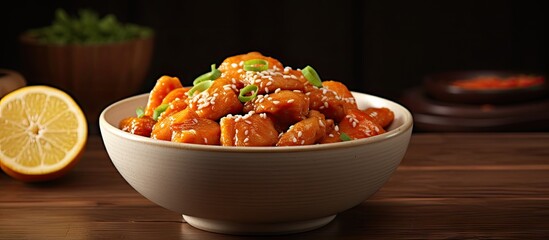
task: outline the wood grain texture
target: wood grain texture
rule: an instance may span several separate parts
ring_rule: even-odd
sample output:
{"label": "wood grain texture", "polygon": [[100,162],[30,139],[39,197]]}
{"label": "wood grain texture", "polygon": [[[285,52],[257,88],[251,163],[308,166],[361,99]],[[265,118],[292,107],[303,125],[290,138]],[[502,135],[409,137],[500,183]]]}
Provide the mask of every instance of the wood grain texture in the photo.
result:
{"label": "wood grain texture", "polygon": [[[339,215],[333,222],[318,230],[292,235],[264,237],[268,239],[549,239],[549,133],[459,134],[414,134],[408,151],[399,168],[386,185],[370,199],[358,206]],[[111,163],[98,136],[91,136],[82,160],[66,177],[52,182],[39,184],[26,184],[13,180],[4,174],[0,174],[0,239],[252,239],[248,237],[214,234],[196,229],[181,221],[180,215],[157,206],[134,191],[121,177]]]}

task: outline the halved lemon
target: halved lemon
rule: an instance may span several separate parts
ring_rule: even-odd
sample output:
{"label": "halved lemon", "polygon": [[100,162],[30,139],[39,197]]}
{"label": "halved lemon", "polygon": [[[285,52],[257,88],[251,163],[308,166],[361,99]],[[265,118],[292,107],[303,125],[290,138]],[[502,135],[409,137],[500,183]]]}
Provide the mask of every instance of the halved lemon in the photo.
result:
{"label": "halved lemon", "polygon": [[86,119],[80,107],[69,95],[61,90],[46,86],[27,86],[14,91],[3,97],[0,101],[0,166],[4,172],[16,179],[28,182],[50,180],[62,176],[76,164],[85,146],[88,132]]}

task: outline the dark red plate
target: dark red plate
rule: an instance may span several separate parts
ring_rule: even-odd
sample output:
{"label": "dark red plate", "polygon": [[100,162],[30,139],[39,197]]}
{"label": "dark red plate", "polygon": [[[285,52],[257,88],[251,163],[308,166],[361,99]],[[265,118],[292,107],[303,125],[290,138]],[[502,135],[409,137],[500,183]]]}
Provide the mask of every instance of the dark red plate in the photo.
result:
{"label": "dark red plate", "polygon": [[[515,103],[539,99],[548,96],[549,90],[548,84],[543,74],[511,71],[506,71],[486,70],[484,71],[458,71],[437,73],[425,76],[423,83],[424,89],[428,96],[437,100],[454,103],[477,104],[502,104]],[[453,83],[459,80],[466,81],[471,81],[483,77],[498,77],[504,81],[511,76],[527,75],[543,77],[544,81],[535,85],[524,87],[502,88],[469,89],[456,86]]]}

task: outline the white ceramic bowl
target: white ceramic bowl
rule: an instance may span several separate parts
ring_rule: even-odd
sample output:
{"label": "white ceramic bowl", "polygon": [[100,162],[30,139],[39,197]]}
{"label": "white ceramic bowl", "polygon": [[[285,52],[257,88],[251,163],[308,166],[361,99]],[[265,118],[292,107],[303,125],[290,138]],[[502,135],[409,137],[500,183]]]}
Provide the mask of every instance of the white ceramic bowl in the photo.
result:
{"label": "white ceramic bowl", "polygon": [[387,132],[370,138],[331,144],[291,147],[227,147],[177,143],[156,140],[127,133],[117,128],[119,121],[125,117],[134,115],[137,107],[146,105],[148,95],[144,94],[122,100],[107,107],[100,116],[100,130],[107,151],[116,168],[127,182],[142,195],[158,205],[181,214],[190,225],[208,231],[235,234],[281,234],[307,231],[326,225],[339,213],[360,204],[381,188],[398,166],[406,151],[412,131],[413,120],[409,111],[397,103],[371,95],[353,92],[360,108],[373,107],[387,107],[395,113],[395,119]]}

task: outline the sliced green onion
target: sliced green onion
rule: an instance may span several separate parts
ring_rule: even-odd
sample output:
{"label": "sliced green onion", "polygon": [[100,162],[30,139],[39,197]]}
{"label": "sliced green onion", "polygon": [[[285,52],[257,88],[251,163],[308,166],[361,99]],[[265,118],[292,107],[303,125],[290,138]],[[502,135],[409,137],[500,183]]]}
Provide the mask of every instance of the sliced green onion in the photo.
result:
{"label": "sliced green onion", "polygon": [[268,69],[268,63],[266,60],[260,59],[251,59],[253,60],[248,60],[244,62],[243,67],[244,70],[247,71],[264,71]]}
{"label": "sliced green onion", "polygon": [[153,113],[153,119],[156,121],[161,114],[168,108],[169,104],[164,104],[160,105],[156,108],[155,109]]}
{"label": "sliced green onion", "polygon": [[211,73],[209,72],[204,74],[203,74],[195,79],[193,82],[193,86],[195,86],[201,82],[205,81],[210,80]]}
{"label": "sliced green onion", "polygon": [[[240,90],[240,92],[238,98],[241,102],[247,102],[252,100],[257,96],[258,92],[258,87],[255,85],[249,85]],[[249,93],[251,93],[251,95],[245,95]]]}
{"label": "sliced green onion", "polygon": [[349,137],[346,133],[342,132],[340,134],[340,139],[343,141],[348,141],[352,140],[351,137]]}
{"label": "sliced green onion", "polygon": [[322,82],[317,72],[310,66],[306,66],[303,70],[302,68],[302,73],[307,80],[314,86],[318,87],[322,87]]}
{"label": "sliced green onion", "polygon": [[211,67],[211,80],[214,80],[220,77],[222,72],[217,69],[215,64],[212,64]]}
{"label": "sliced green onion", "polygon": [[136,114],[138,118],[140,118],[144,116],[145,115],[145,111],[144,111],[143,107],[138,107],[136,110]]}
{"label": "sliced green onion", "polygon": [[196,91],[201,92],[208,89],[212,84],[214,82],[211,80],[204,80],[195,85],[189,90],[188,95],[188,96],[192,97]]}
{"label": "sliced green onion", "polygon": [[205,73],[196,78],[193,82],[194,87],[195,86],[200,83],[204,81],[218,79],[222,72],[217,69],[215,64],[212,64],[211,67],[211,71],[207,73]]}

